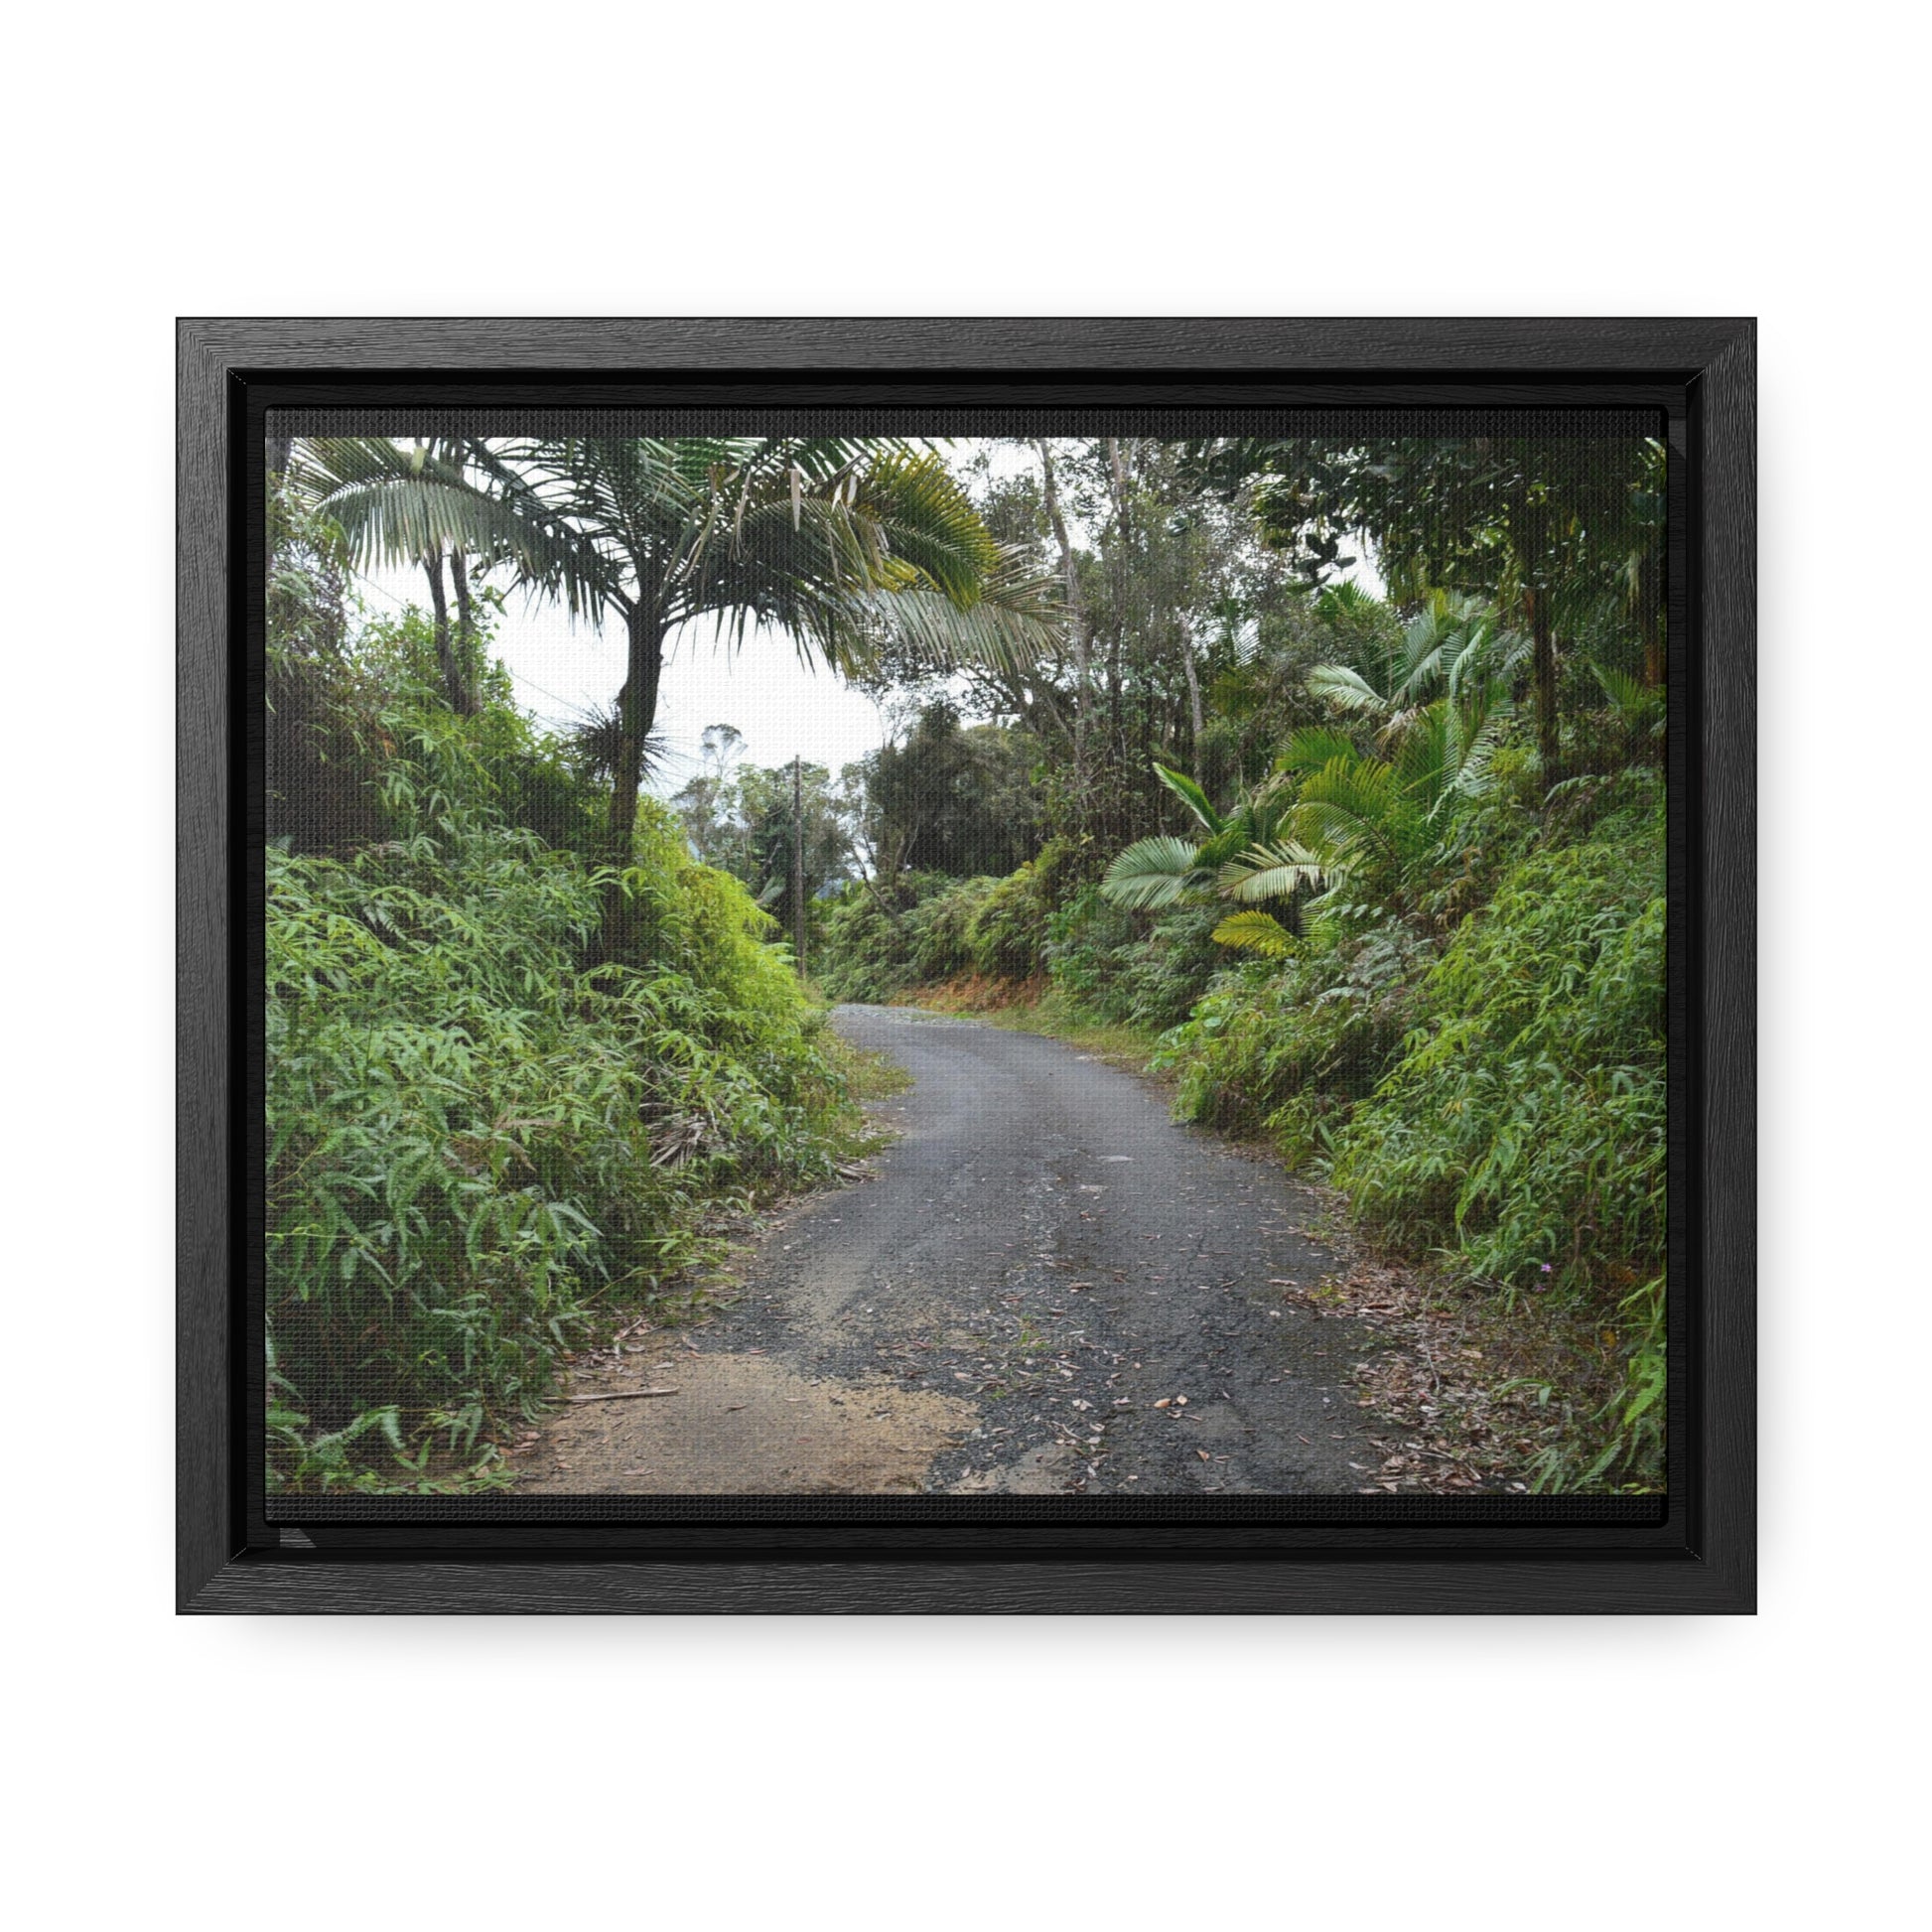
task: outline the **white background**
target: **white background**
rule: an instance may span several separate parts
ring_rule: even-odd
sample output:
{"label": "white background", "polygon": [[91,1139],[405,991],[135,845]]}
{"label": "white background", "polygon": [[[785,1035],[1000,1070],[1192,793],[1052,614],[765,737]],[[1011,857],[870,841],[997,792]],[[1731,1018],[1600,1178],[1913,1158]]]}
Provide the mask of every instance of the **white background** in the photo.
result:
{"label": "white background", "polygon": [[[403,8],[314,1],[299,8],[34,9],[10,27],[6,174],[11,239],[6,638],[11,723],[4,1344],[14,1881],[32,1926],[572,1924],[1049,1926],[1200,1916],[1231,1924],[1560,1928],[1898,1923],[1917,1903],[1905,1847],[1921,1831],[1924,1200],[1926,697],[1922,65],[1898,9],[1839,4],[1796,31],[1762,7],[1265,7]],[[1757,314],[1762,316],[1764,1613],[1753,1621],[177,1620],[170,1616],[171,318],[199,314]]]}

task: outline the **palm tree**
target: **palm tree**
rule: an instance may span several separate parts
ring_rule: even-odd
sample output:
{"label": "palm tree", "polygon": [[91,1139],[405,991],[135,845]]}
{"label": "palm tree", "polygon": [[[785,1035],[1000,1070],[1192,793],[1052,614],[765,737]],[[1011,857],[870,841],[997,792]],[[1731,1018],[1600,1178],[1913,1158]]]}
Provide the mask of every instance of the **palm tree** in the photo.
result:
{"label": "palm tree", "polygon": [[564,439],[491,445],[486,460],[493,484],[531,520],[566,532],[590,553],[589,564],[517,574],[624,623],[627,671],[617,701],[621,730],[609,818],[614,845],[627,851],[635,811],[642,743],[655,718],[666,642],[681,626],[712,619],[735,649],[758,624],[784,630],[802,654],[842,671],[857,670],[889,635],[942,667],[968,657],[1007,666],[1028,661],[1053,639],[1058,612],[1051,590],[998,545],[939,457],[879,439]]}
{"label": "palm tree", "polygon": [[[537,581],[563,572],[572,548],[567,534],[526,516],[514,500],[485,490],[469,463],[464,439],[423,439],[406,448],[385,437],[300,438],[291,451],[285,486],[297,501],[340,527],[359,568],[382,562],[404,562],[423,568],[430,588],[435,650],[446,696],[453,709],[466,714],[475,709],[474,665],[470,662],[473,635],[467,555],[476,554],[488,563],[510,559],[524,578]],[[443,571],[447,560],[458,605],[453,637]]]}
{"label": "palm tree", "polygon": [[[1281,836],[1280,830],[1294,803],[1292,789],[1279,772],[1258,786],[1226,817],[1217,811],[1196,780],[1155,760],[1155,776],[1186,804],[1205,836],[1194,841],[1169,834],[1146,838],[1127,847],[1111,864],[1101,884],[1102,896],[1117,903],[1146,910],[1233,895],[1222,881],[1245,854],[1267,853],[1280,874],[1272,892],[1247,897],[1289,897],[1300,887],[1320,883],[1320,868],[1315,856]],[[1267,951],[1283,950],[1292,937],[1291,929],[1267,913],[1242,912],[1223,920],[1211,935],[1221,943]]]}
{"label": "palm tree", "polygon": [[[1485,713],[1507,702],[1507,683],[1531,647],[1531,639],[1504,626],[1494,604],[1436,590],[1428,595],[1422,610],[1388,646],[1380,689],[1358,670],[1336,663],[1317,664],[1308,672],[1308,692],[1339,714],[1373,724],[1384,745],[1399,739],[1427,700],[1443,693],[1465,705],[1479,698]],[[1326,595],[1340,604],[1341,592]]]}
{"label": "palm tree", "polygon": [[[574,616],[619,619],[626,634],[626,670],[611,724],[609,832],[614,860],[629,859],[646,742],[656,716],[666,643],[680,627],[712,619],[733,649],[759,624],[788,632],[801,656],[846,672],[863,667],[881,645],[894,640],[938,669],[968,662],[1021,668],[1054,640],[1062,615],[1054,587],[1025,558],[997,542],[940,457],[901,441],[873,438],[707,438],[566,437],[466,442],[458,475],[426,458],[406,483],[320,498],[374,550],[412,556],[463,528],[477,552],[509,565],[518,584],[561,598]],[[312,443],[318,474],[345,476],[357,457],[332,438]]]}
{"label": "palm tree", "polygon": [[618,617],[624,624],[629,652],[619,702],[625,741],[611,801],[613,834],[626,850],[634,817],[640,747],[654,720],[666,641],[681,625],[716,618],[734,648],[759,623],[788,631],[800,651],[839,669],[857,669],[889,635],[942,668],[964,660],[1022,664],[1053,640],[1061,614],[1049,583],[995,540],[940,458],[897,441],[860,438],[569,438],[468,441],[459,470],[444,451],[371,460],[370,439],[315,439],[308,447],[312,474],[356,484],[318,497],[364,551],[414,558],[461,539],[488,559],[508,561],[518,582],[563,598],[573,615]]}
{"label": "palm tree", "polygon": [[1363,754],[1353,736],[1332,727],[1305,727],[1292,734],[1271,775],[1229,819],[1217,813],[1197,783],[1157,763],[1156,775],[1182,799],[1207,835],[1200,842],[1165,836],[1139,841],[1114,860],[1101,891],[1115,902],[1146,907],[1218,897],[1242,907],[1215,927],[1216,941],[1272,955],[1287,949],[1293,931],[1261,907],[1312,887],[1350,882],[1359,890],[1397,896],[1403,880],[1442,836],[1442,819],[1453,800],[1477,795],[1487,786],[1492,758],[1513,712],[1508,684],[1530,641],[1502,627],[1491,606],[1439,594],[1390,650],[1381,689],[1352,667],[1320,665],[1309,672],[1309,689],[1340,714],[1373,724],[1380,755]]}

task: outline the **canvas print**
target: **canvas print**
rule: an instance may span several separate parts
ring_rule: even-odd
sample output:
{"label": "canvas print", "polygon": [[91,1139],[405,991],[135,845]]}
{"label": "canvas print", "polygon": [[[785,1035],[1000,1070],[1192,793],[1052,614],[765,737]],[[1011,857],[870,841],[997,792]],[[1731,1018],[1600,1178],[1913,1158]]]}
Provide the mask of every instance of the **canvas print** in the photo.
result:
{"label": "canvas print", "polygon": [[271,1501],[327,1496],[1412,1496],[1653,1493],[1666,1481],[1666,444],[1638,411],[1294,414],[1063,434],[678,433],[626,414],[360,432],[270,413],[265,467],[265,1450]]}

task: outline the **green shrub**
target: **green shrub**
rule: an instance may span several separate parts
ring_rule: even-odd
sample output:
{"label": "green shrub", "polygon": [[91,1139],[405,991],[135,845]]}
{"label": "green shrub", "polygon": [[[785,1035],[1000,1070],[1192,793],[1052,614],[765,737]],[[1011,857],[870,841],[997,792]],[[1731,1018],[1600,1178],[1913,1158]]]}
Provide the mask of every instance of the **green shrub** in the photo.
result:
{"label": "green shrub", "polygon": [[606,1310],[634,1306],[698,1256],[706,1215],[731,1196],[822,1178],[838,1157],[843,1092],[785,961],[759,939],[769,923],[734,880],[692,864],[666,813],[648,805],[640,816],[640,852],[622,887],[647,911],[648,957],[583,970],[608,878],[509,821],[480,749],[502,721],[456,718],[424,690],[402,685],[379,715],[379,811],[390,836],[344,857],[272,847],[267,857],[268,1269],[271,1477],[282,1483],[392,1486],[442,1449],[479,1467],[493,1435],[535,1412],[560,1360]]}
{"label": "green shrub", "polygon": [[1180,1023],[1219,973],[1230,965],[1230,954],[1210,940],[1218,916],[1212,908],[1182,906],[1152,918],[1104,899],[1096,886],[1087,885],[1046,920],[1045,958],[1055,986],[1092,1019],[1163,1031]]}
{"label": "green shrub", "polygon": [[1083,1011],[1105,1022],[1126,1020],[1125,1006],[1117,1002],[1116,950],[1136,945],[1143,921],[1137,914],[1103,897],[1095,884],[1087,884],[1048,916],[1045,957],[1053,985]]}
{"label": "green shrub", "polygon": [[1492,902],[1465,922],[1419,992],[1417,1022],[1400,1059],[1338,1140],[1334,1175],[1365,1224],[1408,1246],[1452,1246],[1467,1269],[1517,1289],[1548,1287],[1587,1295],[1606,1306],[1663,1270],[1665,1223],[1664,842],[1662,801],[1611,815],[1583,842],[1535,852],[1510,872]]}
{"label": "green shrub", "polygon": [[998,977],[1021,977],[1033,969],[1024,963],[1038,942],[1031,935],[1043,932],[1044,913],[1028,867],[1006,880],[956,880],[936,875],[911,875],[890,888],[850,884],[826,916],[819,979],[830,996],[841,1001],[885,1002],[905,991],[975,971]]}
{"label": "green shrub", "polygon": [[1376,1084],[1410,1022],[1412,988],[1429,955],[1421,939],[1397,920],[1335,917],[1312,920],[1308,934],[1286,961],[1245,964],[1226,972],[1197,1004],[1190,1017],[1164,1036],[1155,1064],[1176,1072],[1176,1117],[1239,1132],[1267,1134],[1293,1167],[1319,1160],[1334,1129]]}
{"label": "green shrub", "polygon": [[1120,1017],[1132,1024],[1159,1033],[1182,1023],[1229,963],[1229,950],[1214,943],[1211,936],[1222,915],[1215,907],[1180,906],[1158,915],[1143,940],[1115,953],[1117,1002],[1124,1010]]}
{"label": "green shrub", "polygon": [[1035,865],[1028,863],[995,884],[976,906],[967,924],[966,937],[973,968],[987,977],[1017,980],[1032,978],[1040,968],[1049,908]]}
{"label": "green shrub", "polygon": [[935,892],[929,883],[921,882],[929,897],[921,897],[906,916],[910,931],[910,960],[913,984],[936,983],[974,969],[972,930],[974,919],[999,883],[992,878],[979,878],[962,881],[945,881]]}
{"label": "green shrub", "polygon": [[817,979],[833,1000],[867,1003],[886,1003],[910,980],[910,935],[902,917],[896,915],[865,883],[852,881],[829,905],[824,921],[822,946],[817,956]]}

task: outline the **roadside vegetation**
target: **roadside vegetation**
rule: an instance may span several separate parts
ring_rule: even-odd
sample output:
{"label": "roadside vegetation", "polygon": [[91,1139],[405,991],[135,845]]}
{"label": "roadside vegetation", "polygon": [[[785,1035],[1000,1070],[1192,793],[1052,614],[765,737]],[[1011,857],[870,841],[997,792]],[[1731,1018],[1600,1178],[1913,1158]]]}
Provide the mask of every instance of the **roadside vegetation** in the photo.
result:
{"label": "roadside vegetation", "polygon": [[[493,1481],[504,1440],[539,1412],[572,1351],[653,1307],[706,1252],[721,1218],[767,1196],[824,1182],[864,1143],[852,1095],[891,1085],[837,1042],[779,940],[777,923],[732,872],[702,863],[671,808],[633,788],[648,763],[651,706],[639,694],[662,634],[646,635],[613,711],[560,739],[519,715],[488,649],[501,595],[483,573],[579,599],[624,599],[661,567],[685,604],[733,615],[781,608],[832,657],[882,635],[910,635],[934,661],[1009,648],[1037,618],[998,585],[1003,553],[940,466],[896,448],[705,444],[522,451],[527,468],[506,484],[491,452],[367,441],[294,446],[271,481],[266,918],[268,1428],[270,1483],[284,1488],[467,1487]],[[422,564],[430,608],[371,622],[349,590],[357,557]],[[702,518],[729,505],[740,534],[729,558],[707,550]],[[565,518],[606,490],[614,535]],[[547,497],[530,480],[556,474],[577,493]],[[821,539],[796,542],[793,497]]]}
{"label": "roadside vegetation", "polygon": [[[1033,843],[1013,867],[873,868],[823,903],[820,975],[840,999],[916,1000],[1069,1036],[1100,1028],[1173,1084],[1175,1115],[1262,1143],[1296,1173],[1332,1189],[1356,1241],[1422,1269],[1428,1301],[1461,1332],[1476,1321],[1523,1420],[1515,1461],[1543,1487],[1651,1487],[1661,1481],[1665,1416],[1664,640],[1659,596],[1661,453],[1636,438],[1616,445],[1384,444],[1339,453],[1297,446],[1060,445],[987,492],[990,507],[1061,565],[1073,629],[1053,662],[953,680],[901,741],[904,749],[953,743],[962,685],[1011,741],[977,751],[987,771],[1032,761]],[[860,785],[856,801],[871,852],[914,853],[936,841],[896,790]],[[1384,573],[1376,596],[1343,573],[1362,554]]]}
{"label": "roadside vegetation", "polygon": [[[860,1143],[856,1098],[889,1089],[889,1070],[856,1063],[825,1026],[826,1001],[916,1002],[1050,1034],[1166,1078],[1177,1116],[1247,1139],[1327,1191],[1364,1254],[1402,1262],[1436,1313],[1489,1339],[1516,1465],[1544,1488],[1654,1488],[1663,1478],[1665,1268],[1663,453],[1644,439],[1577,436],[1180,444],[1127,438],[977,446],[949,457],[880,440],[483,443],[322,439],[278,450],[271,496],[268,925],[270,1439],[277,1482],[385,1488],[492,1482],[499,1447],[552,1397],[569,1354],[673,1295],[728,1214],[834,1175]],[[739,645],[767,623],[889,708],[890,742],[850,768],[754,766],[729,724],[709,731],[697,768],[651,794],[667,637],[699,620]],[[602,616],[626,637],[624,678],[607,710],[558,735],[518,713],[489,641],[506,593]],[[354,604],[353,567],[377,560],[421,568],[424,608],[376,621]]]}

